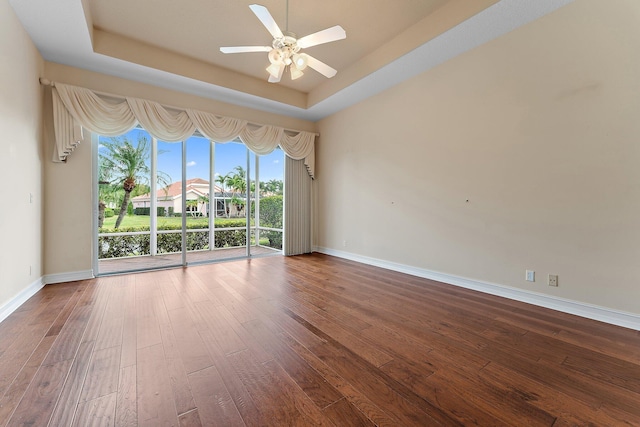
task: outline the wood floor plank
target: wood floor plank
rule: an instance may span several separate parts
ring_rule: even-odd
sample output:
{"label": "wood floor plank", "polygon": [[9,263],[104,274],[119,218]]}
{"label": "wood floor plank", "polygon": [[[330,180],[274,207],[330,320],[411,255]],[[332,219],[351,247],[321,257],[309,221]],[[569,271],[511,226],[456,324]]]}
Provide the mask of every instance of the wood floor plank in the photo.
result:
{"label": "wood floor plank", "polygon": [[308,425],[304,415],[300,413],[296,407],[294,402],[285,398],[285,390],[281,389],[279,384],[274,382],[272,377],[267,369],[252,356],[249,350],[243,350],[227,356],[234,370],[237,374],[258,408],[264,420],[269,420],[274,425],[300,426]]}
{"label": "wood floor plank", "polygon": [[70,360],[75,357],[87,326],[88,320],[91,314],[91,306],[83,305],[85,306],[76,305],[76,306],[58,335],[47,357],[43,364],[54,364],[61,361]]}
{"label": "wood floor plank", "polygon": [[[6,391],[0,399],[0,420],[9,420],[10,416],[13,412],[23,397],[30,383],[31,383],[53,343],[56,337],[44,337],[23,367],[19,371]],[[0,425],[4,425],[2,422]]]}
{"label": "wood floor plank", "polygon": [[194,410],[179,416],[179,423],[180,427],[203,427],[202,423],[201,423],[199,414],[197,409]]}
{"label": "wood floor plank", "polygon": [[335,369],[337,373],[363,392],[378,406],[388,414],[393,414],[400,420],[401,425],[434,425],[440,423],[454,425],[459,424],[433,403],[428,401],[412,392],[408,388],[381,371],[377,371],[367,362],[359,358],[345,348],[341,348],[334,343],[322,344],[311,349],[316,356]]}
{"label": "wood floor plank", "polygon": [[[157,316],[153,312],[152,314],[136,319],[136,345],[138,349],[144,348],[161,344],[160,322]],[[149,300],[145,300],[143,301],[149,302]]]}
{"label": "wood floor plank", "polygon": [[121,347],[117,346],[99,350],[94,349],[91,361],[88,368],[81,395],[81,401],[85,401],[92,400],[118,391],[118,381],[120,370],[120,359]]}
{"label": "wood floor plank", "polygon": [[103,315],[103,320],[96,341],[96,350],[99,350],[122,345],[123,338],[124,316],[114,317],[107,312]]}
{"label": "wood floor plank", "polygon": [[[29,324],[48,323],[51,325],[59,315],[61,310],[67,305],[68,301],[77,291],[75,288],[66,286],[58,293],[53,293],[47,285],[43,290],[48,292],[52,295],[50,299],[45,299],[46,303],[30,314]],[[77,286],[82,286],[80,282]]]}
{"label": "wood floor plank", "polygon": [[[167,368],[167,372],[173,393],[174,401],[178,415],[192,411],[196,408],[188,378],[188,374],[178,348],[178,344],[173,330],[170,324],[162,324],[160,327],[165,360]],[[179,334],[182,331],[178,330]]]}
{"label": "wood floor plank", "polygon": [[215,367],[211,366],[202,370],[189,374],[189,382],[191,385],[195,401],[197,405],[199,417],[203,425],[245,426],[240,414],[220,375]]}
{"label": "wood floor plank", "polygon": [[115,423],[117,427],[135,427],[137,424],[137,400],[136,377],[136,365],[128,365],[121,368],[120,372],[118,390],[116,402]]}
{"label": "wood floor plank", "polygon": [[175,347],[180,354],[180,358],[187,373],[192,373],[206,368],[212,366],[212,361],[208,354],[189,311],[187,308],[178,308],[167,311],[173,331],[181,332],[175,336],[176,343]]}
{"label": "wood floor plank", "polygon": [[8,427],[29,425],[38,426],[46,426],[48,423],[72,362],[70,358],[50,364],[42,365],[32,380],[23,397],[7,424]]}
{"label": "wood floor plank", "polygon": [[21,331],[20,335],[4,353],[0,357],[0,366],[3,366],[0,370],[0,396],[4,395],[22,368],[29,359],[34,351],[45,337],[46,332],[49,328],[49,324],[45,323],[30,325]]}
{"label": "wood floor plank", "polygon": [[58,314],[57,318],[55,320],[48,331],[46,336],[57,336],[73,311],[83,295],[85,289],[83,287],[79,287],[72,295],[69,299],[67,303]]}
{"label": "wood floor plank", "polygon": [[507,393],[500,387],[496,387],[489,383],[482,381],[476,374],[462,373],[452,369],[448,370],[443,369],[428,378],[426,382],[428,386],[445,387],[449,388],[462,399],[479,408],[508,425],[535,426],[551,426],[555,422],[556,417],[522,399],[507,399]]}
{"label": "wood floor plank", "polygon": [[262,364],[271,375],[272,380],[284,394],[287,401],[292,403],[296,409],[304,418],[302,425],[327,426],[331,426],[335,425],[321,410],[299,386],[284,370],[276,360],[271,360]]}
{"label": "wood floor plank", "polygon": [[363,393],[338,374],[331,367],[321,360],[306,347],[291,337],[283,334],[282,338],[287,344],[293,350],[318,372],[323,375],[323,378],[337,390],[356,408],[369,420],[378,426],[397,426],[401,422],[392,414],[386,414]]}
{"label": "wood floor plank", "polygon": [[294,380],[295,382],[319,408],[323,408],[339,400],[343,397],[340,393],[326,382],[319,373],[306,363],[306,361],[293,351],[275,335],[268,330],[261,321],[256,320],[245,323],[244,326],[249,332],[253,338],[272,354],[277,357],[278,363]]}
{"label": "wood floor plank", "polygon": [[598,410],[603,405],[597,404],[587,404],[577,400],[571,399],[565,394],[553,387],[546,386],[511,369],[492,362],[479,372],[479,376],[485,381],[502,388],[513,396],[507,399],[522,399],[537,407],[546,409],[550,413],[557,414],[558,421],[565,421],[570,425],[589,425],[589,424],[606,426],[625,425],[622,418],[611,417],[608,413]]}
{"label": "wood floor plank", "polygon": [[215,339],[225,354],[229,354],[244,350],[248,347],[228,322],[222,313],[224,306],[214,306],[207,302],[200,302],[195,304],[197,309],[205,320],[208,326],[208,331],[212,332]]}
{"label": "wood floor plank", "polygon": [[72,424],[78,404],[80,401],[80,395],[84,385],[94,346],[94,341],[82,342],[74,359],[69,373],[62,389],[51,418],[50,423],[51,426],[68,426]]}
{"label": "wood floor plank", "polygon": [[121,367],[130,366],[136,364],[137,346],[137,324],[136,309],[135,286],[129,282],[125,290],[125,294],[123,312],[122,350],[120,363]]}
{"label": "wood floor plank", "polygon": [[373,427],[376,425],[345,398],[344,398],[324,408],[323,412],[327,415],[329,419],[337,420],[341,420],[342,422],[341,426],[348,427],[369,426]]}
{"label": "wood floor plank", "polygon": [[117,396],[115,392],[98,398],[80,403],[78,407],[76,416],[73,425],[75,427],[115,427],[115,412]]}
{"label": "wood floor plank", "polygon": [[178,424],[178,420],[169,377],[161,343],[138,349],[136,379],[137,413],[139,426],[174,426]]}
{"label": "wood floor plank", "polygon": [[207,330],[200,333],[219,373],[220,374],[228,392],[233,400],[238,411],[247,425],[259,425],[265,419],[256,406],[252,398],[248,392],[240,377],[234,370],[230,360],[226,356],[221,347],[211,332]]}
{"label": "wood floor plank", "polygon": [[13,342],[20,336],[21,332],[29,322],[31,314],[31,310],[26,310],[22,311],[17,311],[0,323],[0,357]]}
{"label": "wood floor plank", "polygon": [[626,329],[515,301],[325,255],[313,254],[291,257],[270,257],[110,277],[46,286],[0,324],[0,425],[113,425],[120,426],[291,425],[382,426],[467,425],[640,426],[640,331]]}

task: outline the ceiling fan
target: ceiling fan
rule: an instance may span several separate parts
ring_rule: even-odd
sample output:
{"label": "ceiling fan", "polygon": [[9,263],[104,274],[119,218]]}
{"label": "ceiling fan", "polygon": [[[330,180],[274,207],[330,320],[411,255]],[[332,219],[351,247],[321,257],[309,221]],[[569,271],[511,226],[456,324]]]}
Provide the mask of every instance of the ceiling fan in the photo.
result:
{"label": "ceiling fan", "polygon": [[[248,6],[273,37],[272,46],[249,46],[221,47],[220,52],[226,53],[268,52],[268,58],[271,64],[266,69],[270,74],[268,81],[275,84],[280,81],[286,68],[289,68],[292,81],[304,75],[302,71],[308,66],[330,79],[338,72],[328,65],[305,53],[300,53],[302,49],[346,38],[346,32],[341,26],[337,25],[301,38],[297,39],[295,34],[281,30],[265,6],[255,4]],[[288,0],[287,2],[287,21],[288,19]]]}

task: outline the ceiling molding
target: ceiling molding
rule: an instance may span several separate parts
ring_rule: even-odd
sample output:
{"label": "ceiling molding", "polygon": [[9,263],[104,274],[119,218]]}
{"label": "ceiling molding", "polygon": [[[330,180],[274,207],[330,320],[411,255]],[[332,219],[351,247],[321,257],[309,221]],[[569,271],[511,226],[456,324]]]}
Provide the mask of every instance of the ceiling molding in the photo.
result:
{"label": "ceiling molding", "polygon": [[[86,12],[86,1],[68,0],[33,0],[27,1],[9,0],[17,15],[45,60],[225,102],[305,120],[317,121],[363,100],[474,48],[488,42],[570,3],[575,0],[502,0],[484,9],[439,35],[428,33],[423,35],[428,41],[385,64],[379,59],[385,57],[384,51],[376,52],[362,58],[354,70],[346,69],[344,80],[327,81],[309,94],[279,85],[269,84],[248,76],[233,74],[233,71],[139,42],[134,48],[124,49],[115,35],[93,28],[91,15]],[[420,33],[430,21],[428,16],[396,38],[398,42],[413,33]],[[469,4],[470,0],[458,0],[442,8]],[[164,65],[160,58],[168,56],[177,62]],[[145,51],[144,59],[134,57],[140,48]],[[393,39],[389,45],[380,48],[393,50]],[[487,4],[494,0],[482,0]]]}

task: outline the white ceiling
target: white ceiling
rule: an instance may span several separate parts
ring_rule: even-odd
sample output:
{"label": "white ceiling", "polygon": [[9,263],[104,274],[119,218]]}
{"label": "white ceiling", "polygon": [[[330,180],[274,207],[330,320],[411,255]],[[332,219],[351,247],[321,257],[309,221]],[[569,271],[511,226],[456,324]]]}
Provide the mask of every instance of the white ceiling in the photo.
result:
{"label": "white ceiling", "polygon": [[[347,32],[347,39],[307,49],[308,53],[337,69],[339,74],[330,81],[311,69],[295,82],[285,76],[277,86],[266,82],[267,53],[256,53],[225,55],[219,52],[219,46],[256,45],[271,45],[271,37],[249,8],[250,0],[191,0],[184,2],[172,0],[9,0],[23,25],[46,60],[241,105],[314,121],[327,116],[553,11],[574,0],[502,0],[488,7],[494,0],[483,0],[485,9],[451,28],[442,28],[434,35],[426,34],[446,19],[443,11],[462,9],[459,5],[477,0],[289,0],[288,28],[300,37],[336,25],[341,25]],[[282,29],[286,28],[286,0],[259,0],[269,10]],[[166,67],[150,60],[155,54],[167,59]],[[188,69],[197,69],[200,74],[192,73]]]}

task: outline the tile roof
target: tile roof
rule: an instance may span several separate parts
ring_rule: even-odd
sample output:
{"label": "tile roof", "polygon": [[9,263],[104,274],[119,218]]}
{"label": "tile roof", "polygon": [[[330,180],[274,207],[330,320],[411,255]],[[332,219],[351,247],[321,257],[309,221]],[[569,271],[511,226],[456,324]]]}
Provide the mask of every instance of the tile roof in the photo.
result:
{"label": "tile roof", "polygon": [[[209,192],[210,185],[208,181],[201,178],[194,178],[186,181],[186,193],[192,192],[205,197]],[[157,190],[156,195],[157,199],[172,199],[180,196],[182,189],[182,181],[177,181],[164,188]],[[150,193],[146,194],[137,196],[131,199],[132,201],[150,199]],[[214,188],[216,192],[221,192],[222,190],[219,186],[215,185]]]}

